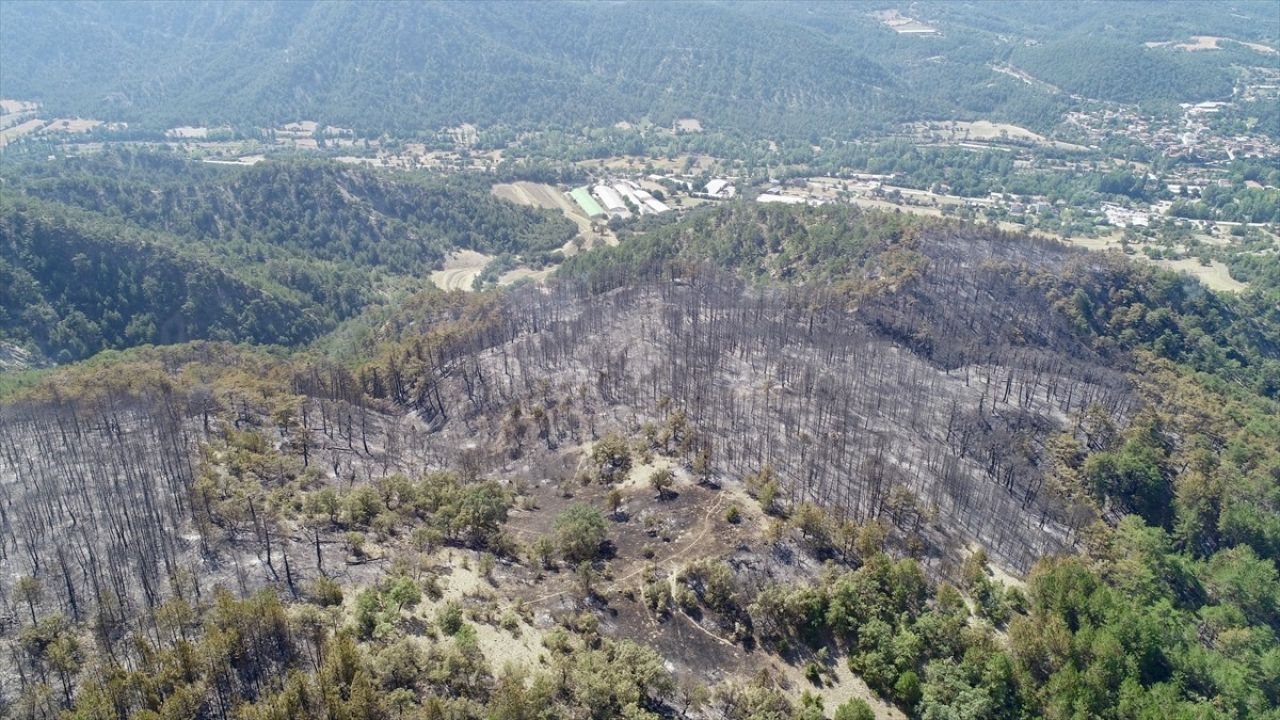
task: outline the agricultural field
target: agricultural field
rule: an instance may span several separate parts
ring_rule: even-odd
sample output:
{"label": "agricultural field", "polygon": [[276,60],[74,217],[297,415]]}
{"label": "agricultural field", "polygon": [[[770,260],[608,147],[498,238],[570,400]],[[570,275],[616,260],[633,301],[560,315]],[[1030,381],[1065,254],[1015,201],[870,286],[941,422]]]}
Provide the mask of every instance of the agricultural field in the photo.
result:
{"label": "agricultural field", "polygon": [[[590,248],[598,243],[616,244],[616,238],[602,225],[593,224],[567,196],[562,190],[551,185],[526,181],[519,181],[514,183],[503,183],[495,184],[492,189],[493,194],[503,199],[519,204],[560,211],[577,225],[584,247]],[[578,245],[572,241],[567,243],[560,249],[567,258],[578,251]]]}

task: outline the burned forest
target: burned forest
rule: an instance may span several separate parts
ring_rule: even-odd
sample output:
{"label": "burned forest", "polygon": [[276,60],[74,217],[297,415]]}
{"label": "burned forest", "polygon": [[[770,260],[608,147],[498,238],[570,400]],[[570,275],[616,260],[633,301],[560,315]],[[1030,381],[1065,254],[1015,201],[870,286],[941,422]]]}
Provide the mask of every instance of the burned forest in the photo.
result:
{"label": "burned forest", "polygon": [[[1196,608],[1231,608],[1257,654],[1223,661],[1242,673],[1262,673],[1280,613],[1275,593],[1276,452],[1271,400],[1230,391],[1276,354],[1266,335],[1251,334],[1240,307],[1200,295],[1183,281],[1045,240],[962,223],[907,221],[874,213],[728,208],[588,253],[547,282],[474,295],[426,291],[343,338],[342,358],[208,342],[138,348],[54,371],[7,393],[0,414],[0,709],[21,717],[395,717],[396,706],[426,717],[629,717],[792,718],[827,704],[876,717],[935,717],[967,682],[995,718],[1058,713],[1071,693],[1044,689],[1095,660],[1044,657],[1045,633],[1115,632],[1149,620],[1171,597],[1188,624]],[[1132,678],[1150,693],[1205,646],[1192,636],[1172,636]],[[1264,684],[1234,697],[1243,717],[1273,701],[1278,688]],[[1171,351],[1159,339],[1194,321],[1201,344]],[[1206,368],[1215,347],[1232,349],[1244,362]],[[834,246],[821,247],[816,227],[843,226]],[[1159,576],[1149,569],[1174,556],[1184,564]],[[1248,587],[1271,588],[1261,600],[1240,594]],[[549,715],[519,714],[540,703]]]}

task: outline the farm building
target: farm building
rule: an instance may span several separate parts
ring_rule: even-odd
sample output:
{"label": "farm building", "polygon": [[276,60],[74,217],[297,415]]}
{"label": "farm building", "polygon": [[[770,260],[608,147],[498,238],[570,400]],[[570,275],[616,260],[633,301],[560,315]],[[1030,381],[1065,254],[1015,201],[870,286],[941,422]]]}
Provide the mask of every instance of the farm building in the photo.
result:
{"label": "farm building", "polygon": [[571,190],[570,196],[590,219],[603,219],[608,215],[605,211],[590,194],[586,186]]}
{"label": "farm building", "polygon": [[593,191],[595,196],[609,213],[621,217],[629,217],[631,213],[628,209],[622,197],[614,188],[602,184],[595,187]]}
{"label": "farm building", "polygon": [[632,194],[633,199],[636,201],[643,214],[656,214],[668,211],[669,207],[655,198],[646,190],[639,188],[635,188]]}
{"label": "farm building", "polygon": [[726,180],[722,179],[713,179],[706,184],[705,189],[705,193],[709,196],[717,198],[731,198],[735,196],[736,192],[736,188]]}
{"label": "farm building", "polygon": [[762,193],[756,197],[757,202],[764,203],[797,204],[806,204],[806,200],[802,197],[791,195],[786,195],[768,192],[770,193]]}

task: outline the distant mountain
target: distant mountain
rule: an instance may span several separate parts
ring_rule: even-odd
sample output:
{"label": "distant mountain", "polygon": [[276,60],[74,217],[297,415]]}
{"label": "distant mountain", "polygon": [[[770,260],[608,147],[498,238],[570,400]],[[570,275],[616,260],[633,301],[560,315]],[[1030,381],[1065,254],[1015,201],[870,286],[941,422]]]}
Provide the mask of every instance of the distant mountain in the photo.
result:
{"label": "distant mountain", "polygon": [[[91,115],[159,128],[182,124],[241,124],[262,126],[309,118],[368,131],[416,131],[460,124],[580,128],[648,118],[663,125],[687,115],[719,129],[793,135],[854,133],[914,119],[984,115],[1035,125],[1051,120],[1062,99],[990,69],[1024,41],[1069,39],[1080,52],[1052,58],[1068,64],[1088,55],[1091,27],[1072,20],[1094,14],[1053,11],[1048,25],[1039,24],[1041,11],[1029,6],[977,4],[968,15],[944,3],[910,10],[939,20],[936,33],[900,34],[871,15],[877,8],[861,4],[582,3],[8,3],[0,9],[0,81],[6,95],[40,100],[54,112]],[[1115,40],[1139,50],[1147,35],[1134,30]],[[1148,30],[1163,35],[1164,16],[1156,11]],[[1125,5],[1113,11],[1126,23],[1138,9]],[[1216,83],[1229,82],[1229,68],[1214,67]]]}

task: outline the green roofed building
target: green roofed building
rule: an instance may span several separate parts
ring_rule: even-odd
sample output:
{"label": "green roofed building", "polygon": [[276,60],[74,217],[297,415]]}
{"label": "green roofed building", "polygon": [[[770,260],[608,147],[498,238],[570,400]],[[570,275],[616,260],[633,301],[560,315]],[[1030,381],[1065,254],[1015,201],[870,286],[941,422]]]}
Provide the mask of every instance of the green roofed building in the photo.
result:
{"label": "green roofed building", "polygon": [[603,218],[607,216],[606,212],[590,194],[586,186],[575,189],[569,193],[571,197],[587,215],[591,219]]}

